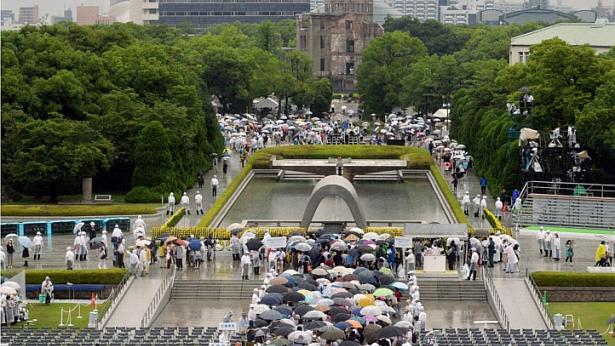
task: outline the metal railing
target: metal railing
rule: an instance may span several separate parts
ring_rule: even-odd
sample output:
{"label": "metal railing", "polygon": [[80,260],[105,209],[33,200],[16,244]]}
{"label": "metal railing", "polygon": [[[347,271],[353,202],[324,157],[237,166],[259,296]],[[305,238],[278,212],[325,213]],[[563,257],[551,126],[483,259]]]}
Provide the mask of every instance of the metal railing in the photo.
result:
{"label": "metal railing", "polygon": [[106,323],[111,316],[119,300],[121,300],[126,289],[129,288],[132,281],[134,277],[128,273],[122,278],[120,283],[114,287],[107,299],[110,302],[109,305],[103,314],[99,317],[98,322],[98,328],[103,329]]}
{"label": "metal railing", "polygon": [[481,270],[482,274],[482,279],[484,283],[485,289],[488,295],[488,299],[495,310],[499,321],[502,328],[506,329],[510,329],[510,322],[505,310],[504,306],[500,298],[492,278],[491,279],[491,274],[487,268],[484,268]]}
{"label": "metal railing", "polygon": [[541,298],[540,292],[537,287],[537,286],[528,269],[526,267],[525,274],[525,278],[524,280],[534,301],[540,312],[542,318],[544,322],[548,329],[555,329],[551,318]]}
{"label": "metal railing", "polygon": [[615,198],[615,184],[602,184],[580,183],[561,182],[539,181],[529,181],[525,183],[520,195],[523,201],[528,194],[542,194],[568,196],[572,196],[579,197],[583,196],[588,197],[611,198]]}
{"label": "metal railing", "polygon": [[149,327],[152,321],[155,316],[160,303],[162,302],[168,290],[173,286],[175,279],[176,271],[176,267],[173,267],[172,272],[166,275],[163,280],[153,297],[141,320],[140,324],[141,328],[145,328]]}

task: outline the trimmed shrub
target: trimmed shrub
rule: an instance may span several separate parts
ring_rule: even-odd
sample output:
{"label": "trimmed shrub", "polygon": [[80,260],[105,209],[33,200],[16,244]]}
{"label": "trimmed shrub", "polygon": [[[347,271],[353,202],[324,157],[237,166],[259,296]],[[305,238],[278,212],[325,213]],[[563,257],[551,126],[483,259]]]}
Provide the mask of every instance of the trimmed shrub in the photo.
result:
{"label": "trimmed shrub", "polygon": [[181,208],[175,212],[171,217],[169,217],[161,227],[162,228],[166,228],[173,227],[182,219],[185,214],[185,208]]}
{"label": "trimmed shrub", "polygon": [[454,194],[450,189],[446,181],[438,168],[435,164],[431,164],[430,169],[434,178],[436,182],[443,194],[447,202],[451,208],[456,219],[458,223],[464,223],[468,225],[468,232],[471,236],[474,232],[474,229],[468,220]]}
{"label": "trimmed shrub", "polygon": [[596,273],[574,272],[558,272],[538,271],[531,274],[537,286],[542,287],[606,287],[615,288],[615,274],[609,273]]}
{"label": "trimmed shrub", "polygon": [[[119,284],[127,273],[126,269],[113,268],[111,269],[92,269],[76,270],[54,269],[30,269],[26,270],[26,284],[40,284],[44,281],[46,276],[49,276],[51,280],[54,284],[65,284],[68,282],[75,284]],[[3,271],[3,277],[10,277],[15,275],[20,271],[14,270]]]}
{"label": "trimmed shrub", "polygon": [[130,203],[155,203],[161,200],[162,194],[153,191],[146,187],[142,186],[138,186],[132,188],[125,196],[125,202]]}
{"label": "trimmed shrub", "polygon": [[111,215],[135,215],[156,214],[156,206],[139,204],[123,204],[89,205],[9,205],[3,204],[0,208],[2,216],[88,216]]}
{"label": "trimmed shrub", "polygon": [[485,214],[485,217],[488,221],[491,226],[496,232],[500,232],[502,234],[506,234],[512,236],[512,229],[504,226],[501,222],[489,209],[485,208],[483,210]]}

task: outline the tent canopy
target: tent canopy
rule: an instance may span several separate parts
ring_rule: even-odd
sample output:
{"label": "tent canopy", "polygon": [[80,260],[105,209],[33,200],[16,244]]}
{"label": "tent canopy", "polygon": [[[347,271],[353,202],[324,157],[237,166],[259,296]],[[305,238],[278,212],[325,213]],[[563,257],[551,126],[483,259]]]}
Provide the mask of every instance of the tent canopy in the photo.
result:
{"label": "tent canopy", "polygon": [[404,227],[404,236],[416,238],[457,238],[464,240],[468,238],[467,228],[467,224],[425,224],[407,223]]}
{"label": "tent canopy", "polygon": [[523,141],[532,140],[538,140],[540,136],[539,132],[533,129],[529,128],[522,128],[520,131],[519,142],[519,146],[521,146]]}
{"label": "tent canopy", "polygon": [[446,109],[439,109],[431,116],[434,118],[438,118],[443,119],[448,117],[449,111]]}
{"label": "tent canopy", "polygon": [[267,97],[267,98],[253,100],[253,104],[254,108],[259,109],[263,109],[267,108],[272,109],[279,107],[279,103],[272,98],[271,97]]}

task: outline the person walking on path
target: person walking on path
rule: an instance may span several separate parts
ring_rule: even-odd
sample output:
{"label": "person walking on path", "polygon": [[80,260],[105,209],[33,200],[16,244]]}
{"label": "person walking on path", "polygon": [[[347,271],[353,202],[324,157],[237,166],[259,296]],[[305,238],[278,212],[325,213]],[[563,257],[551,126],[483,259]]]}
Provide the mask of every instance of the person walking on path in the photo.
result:
{"label": "person walking on path", "polygon": [[41,287],[41,292],[45,297],[45,304],[50,304],[51,301],[54,288],[49,276],[46,276],[45,280],[42,282]]}
{"label": "person walking on path", "polygon": [[183,262],[186,256],[185,255],[185,250],[183,246],[179,245],[175,247],[175,255],[177,270],[182,270],[184,269]]}
{"label": "person walking on path", "polygon": [[560,256],[561,245],[561,241],[558,233],[553,233],[553,241],[552,239],[553,245],[552,244],[553,247],[555,252],[552,254],[552,258],[556,261],[559,261],[561,257]]}
{"label": "person walking on path", "polygon": [[98,265],[98,269],[106,269],[106,265],[107,251],[106,244],[103,242],[101,247],[98,250],[98,260],[99,258]]}
{"label": "person walking on path", "polygon": [[595,266],[599,266],[601,267],[605,266],[607,262],[606,259],[607,255],[607,251],[605,241],[601,241],[601,242],[597,248],[595,254]]}
{"label": "person walking on path", "polygon": [[538,232],[536,237],[539,249],[540,255],[543,256],[543,248],[545,248],[545,241],[544,243],[545,237],[544,228],[541,226]]}
{"label": "person walking on path", "polygon": [[495,203],[495,214],[498,218],[500,221],[502,218],[502,214],[503,204],[500,197],[497,197],[497,199]]}
{"label": "person walking on path", "polygon": [[176,202],[173,191],[171,192],[168,197],[168,202],[166,215],[173,215],[174,211],[175,203]]}
{"label": "person walking on path", "polygon": [[487,205],[486,196],[483,196],[481,201],[480,204],[480,209],[479,207],[480,213],[480,215],[483,219],[485,215],[485,210],[487,207]]}
{"label": "person walking on path", "polygon": [[203,207],[203,197],[200,192],[198,189],[194,198],[196,206],[196,213],[198,216],[199,212],[202,216],[204,214]]}
{"label": "person walking on path", "polygon": [[507,256],[507,265],[505,271],[507,273],[514,273],[516,270],[519,261],[514,249],[514,245],[512,244],[507,244],[504,250],[504,251]]}
{"label": "person walking on path", "polygon": [[73,270],[73,268],[75,261],[75,255],[70,246],[66,248],[65,261],[67,271],[68,270]]}
{"label": "person walking on path", "polygon": [[464,196],[462,200],[462,205],[464,212],[465,215],[469,215],[470,206],[471,202],[469,194],[469,191],[466,191]]}
{"label": "person walking on path", "polygon": [[496,250],[496,245],[492,237],[489,237],[488,246],[487,245],[488,255],[488,262],[490,263],[487,265],[491,268],[495,267],[494,266],[494,257]]}
{"label": "person walking on path", "polygon": [[479,218],[480,210],[481,199],[479,194],[478,193],[474,199],[473,198],[474,210],[474,216]]}
{"label": "person walking on path", "polygon": [[484,176],[480,178],[481,194],[484,195],[486,194],[487,186],[487,180]]}
{"label": "person walking on path", "polygon": [[190,210],[190,201],[187,192],[184,192],[180,200],[180,206],[184,208],[185,208],[185,212],[187,215],[191,215]]}
{"label": "person walking on path", "polygon": [[570,239],[566,241],[565,246],[566,247],[565,252],[565,263],[568,264],[566,263],[570,262],[570,266],[573,266],[573,261],[574,251],[572,241]]}
{"label": "person walking on path", "polygon": [[216,198],[217,194],[217,190],[219,185],[219,182],[217,178],[217,175],[213,175],[212,179],[211,179],[212,197]]}
{"label": "person walking on path", "polygon": [[43,243],[43,239],[41,235],[41,232],[37,232],[35,237],[33,238],[34,254],[34,261],[39,260],[42,252]]}
{"label": "person walking on path", "polygon": [[244,253],[242,257],[241,256],[242,272],[242,280],[247,280],[249,279],[249,275],[251,260],[250,256],[248,253]]}

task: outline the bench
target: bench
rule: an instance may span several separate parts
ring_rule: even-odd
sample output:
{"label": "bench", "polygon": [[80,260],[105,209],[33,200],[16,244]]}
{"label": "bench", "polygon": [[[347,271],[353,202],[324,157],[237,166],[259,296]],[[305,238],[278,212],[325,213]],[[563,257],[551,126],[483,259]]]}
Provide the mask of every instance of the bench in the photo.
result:
{"label": "bench", "polygon": [[112,195],[103,194],[99,195],[98,194],[94,196],[94,202],[101,203],[111,203],[112,201]]}

